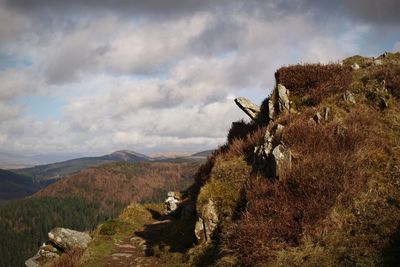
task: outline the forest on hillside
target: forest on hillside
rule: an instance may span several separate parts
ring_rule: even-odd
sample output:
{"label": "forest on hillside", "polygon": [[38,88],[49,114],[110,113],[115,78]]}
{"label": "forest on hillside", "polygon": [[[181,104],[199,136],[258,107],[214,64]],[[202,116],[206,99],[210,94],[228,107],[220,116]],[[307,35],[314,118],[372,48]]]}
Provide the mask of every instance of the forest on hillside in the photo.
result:
{"label": "forest on hillside", "polygon": [[114,204],[113,208],[100,211],[100,207],[99,203],[87,201],[81,198],[65,198],[44,197],[40,198],[29,198],[12,202],[0,208],[0,267],[13,267],[24,266],[24,261],[35,254],[41,244],[47,240],[47,234],[53,227],[64,227],[82,231],[93,229],[98,223],[115,216],[124,207],[119,204]]}

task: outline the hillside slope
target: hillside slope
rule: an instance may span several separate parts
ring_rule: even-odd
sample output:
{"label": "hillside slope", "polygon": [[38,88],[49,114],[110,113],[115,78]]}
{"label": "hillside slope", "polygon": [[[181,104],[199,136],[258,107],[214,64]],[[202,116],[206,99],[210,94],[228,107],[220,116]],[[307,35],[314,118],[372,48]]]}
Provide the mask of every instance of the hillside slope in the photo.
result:
{"label": "hillside slope", "polygon": [[276,86],[259,108],[243,97],[234,100],[242,110],[254,120],[250,124],[242,121],[233,123],[228,135],[227,143],[214,152],[199,169],[195,177],[195,184],[183,193],[183,200],[180,205],[181,217],[172,221],[164,233],[166,238],[148,248],[167,265],[180,266],[400,266],[400,104],[400,54],[386,53],[377,58],[367,58],[356,56],[346,59],[340,64],[308,64],[283,67],[276,71]]}
{"label": "hillside slope", "polygon": [[71,228],[78,230],[92,230],[97,224],[114,217],[128,204],[136,202],[159,202],[164,200],[168,190],[174,189],[182,190],[192,183],[192,178],[200,163],[159,163],[155,162],[139,163],[118,162],[83,170],[77,173],[63,178],[38,192],[32,196],[22,200],[13,201],[0,208],[0,266],[9,267],[24,266],[24,261],[35,254],[38,248],[47,238],[47,233],[56,226]]}
{"label": "hillside slope", "polygon": [[0,169],[0,201],[7,201],[22,198],[30,195],[38,191],[42,188],[49,184],[45,182],[39,183],[34,183],[31,178],[26,176],[20,175],[10,171]]}
{"label": "hillside slope", "polygon": [[86,169],[66,177],[36,193],[34,197],[78,197],[97,202],[106,207],[111,203],[120,203],[126,205],[133,202],[163,201],[168,191],[175,189],[182,190],[191,184],[193,174],[200,163],[163,163],[159,162],[145,163],[140,162],[136,163],[127,163],[119,162],[103,165],[98,167]]}
{"label": "hillside slope", "polygon": [[[227,144],[219,149],[198,172],[196,179],[198,189],[193,191],[192,198],[196,202],[197,212],[196,234],[199,245],[192,252],[192,263],[205,265],[242,266],[394,266],[400,265],[399,250],[400,204],[400,54],[386,53],[377,58],[352,57],[344,60],[342,64],[310,64],[282,67],[275,74],[277,84],[272,94],[262,104],[252,123],[236,122],[229,133]],[[251,115],[251,111],[241,107]],[[238,100],[239,105],[245,102]],[[206,258],[209,263],[203,264]]]}

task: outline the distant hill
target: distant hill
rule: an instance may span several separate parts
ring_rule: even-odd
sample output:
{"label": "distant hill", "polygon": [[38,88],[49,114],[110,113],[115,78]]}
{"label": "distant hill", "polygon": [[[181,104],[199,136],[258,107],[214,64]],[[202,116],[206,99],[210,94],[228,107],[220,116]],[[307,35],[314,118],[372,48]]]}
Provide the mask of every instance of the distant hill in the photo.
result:
{"label": "distant hill", "polygon": [[207,150],[199,152],[198,152],[194,154],[191,155],[191,157],[207,157],[212,154],[215,150]]}
{"label": "distant hill", "polygon": [[181,190],[192,184],[194,173],[203,161],[197,161],[195,162],[174,163],[170,162],[139,162],[135,163],[121,162],[117,162],[96,167],[82,170],[77,173],[67,176],[36,193],[34,197],[76,197],[83,198],[89,201],[94,201],[101,204],[101,206],[106,207],[111,203],[120,203],[125,205],[134,202],[152,202],[163,201],[170,190]]}
{"label": "distant hill", "polygon": [[13,170],[15,173],[31,177],[33,178],[33,181],[42,181],[52,179],[58,179],[70,174],[74,173],[86,168],[99,166],[108,163],[121,161],[126,162],[148,162],[153,161],[153,159],[145,155],[132,151],[125,150],[121,150],[107,155],[96,157],[86,157],[74,159],[69,160],[61,162],[43,165],[27,168]]}
{"label": "distant hill", "polygon": [[34,183],[31,177],[24,176],[7,170],[0,169],[0,200],[10,200],[22,198],[32,194],[36,192],[47,185],[47,183]]}

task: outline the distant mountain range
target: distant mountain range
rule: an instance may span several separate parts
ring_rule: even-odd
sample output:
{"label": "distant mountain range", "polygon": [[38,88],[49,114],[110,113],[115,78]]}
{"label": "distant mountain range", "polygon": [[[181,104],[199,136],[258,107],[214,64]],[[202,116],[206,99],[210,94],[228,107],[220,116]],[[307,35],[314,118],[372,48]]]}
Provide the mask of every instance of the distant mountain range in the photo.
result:
{"label": "distant mountain range", "polygon": [[85,157],[68,160],[60,162],[19,169],[7,170],[0,169],[0,201],[18,199],[32,194],[66,176],[88,168],[95,167],[114,162],[127,162],[131,163],[142,162],[170,162],[174,163],[197,162],[202,160],[213,151],[210,150],[197,153],[190,156],[182,157],[150,157],[133,151],[125,150],[121,150],[110,154],[97,157]]}
{"label": "distant mountain range", "polygon": [[11,171],[24,176],[32,177],[34,182],[38,182],[47,180],[58,179],[86,168],[99,166],[107,163],[116,162],[183,162],[196,160],[198,157],[202,158],[207,156],[211,150],[197,153],[190,156],[177,158],[175,157],[170,158],[166,157],[150,157],[133,151],[125,150],[120,150],[107,155],[96,157],[85,157],[54,163],[19,169],[15,169]]}

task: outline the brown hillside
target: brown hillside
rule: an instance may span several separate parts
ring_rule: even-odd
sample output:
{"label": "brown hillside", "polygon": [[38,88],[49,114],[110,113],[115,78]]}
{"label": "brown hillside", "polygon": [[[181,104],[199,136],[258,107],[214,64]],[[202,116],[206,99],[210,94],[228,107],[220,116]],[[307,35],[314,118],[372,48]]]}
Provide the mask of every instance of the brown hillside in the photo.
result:
{"label": "brown hillside", "polygon": [[191,183],[192,179],[192,175],[197,167],[197,163],[114,163],[99,167],[82,170],[78,173],[68,176],[38,192],[34,196],[42,197],[43,196],[66,197],[80,197],[100,203],[104,208],[114,203],[127,204],[133,202],[159,201],[166,197],[166,192],[170,190],[183,189]]}

